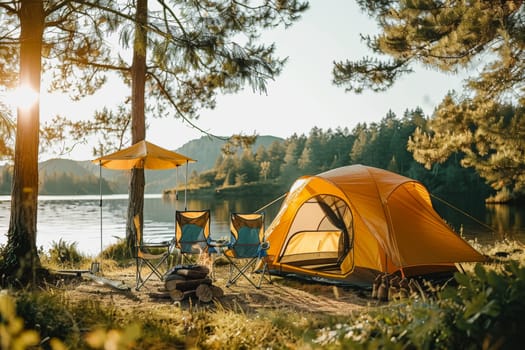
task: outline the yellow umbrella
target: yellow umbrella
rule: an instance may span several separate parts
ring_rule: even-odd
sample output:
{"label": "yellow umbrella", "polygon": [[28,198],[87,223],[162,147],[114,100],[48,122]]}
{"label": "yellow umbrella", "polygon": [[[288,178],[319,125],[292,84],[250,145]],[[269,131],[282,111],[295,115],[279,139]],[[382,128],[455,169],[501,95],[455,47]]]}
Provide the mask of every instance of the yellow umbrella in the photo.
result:
{"label": "yellow umbrella", "polygon": [[[163,148],[144,140],[142,140],[129,147],[108,155],[100,157],[91,162],[100,164],[100,179],[102,179],[101,169],[104,167],[108,169],[121,170],[130,170],[134,168],[141,168],[149,170],[163,170],[177,168],[182,165],[186,164],[186,182],[188,175],[188,162],[196,162],[196,160]],[[100,224],[101,228],[101,252],[102,250],[102,189],[100,183],[100,196],[101,220]],[[185,208],[186,206],[186,190],[185,192]]]}
{"label": "yellow umbrella", "polygon": [[162,170],[175,168],[181,165],[187,164],[189,162],[195,162],[195,160],[180,154],[160,147],[149,142],[143,140],[127,148],[108,155],[103,156],[92,161],[108,169],[123,170],[137,168],[142,168],[150,170]]}

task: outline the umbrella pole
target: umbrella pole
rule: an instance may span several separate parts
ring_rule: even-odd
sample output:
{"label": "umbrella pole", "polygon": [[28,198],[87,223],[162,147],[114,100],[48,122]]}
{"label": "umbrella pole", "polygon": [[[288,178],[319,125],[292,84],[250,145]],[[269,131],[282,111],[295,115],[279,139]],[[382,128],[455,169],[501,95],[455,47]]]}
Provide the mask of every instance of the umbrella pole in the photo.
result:
{"label": "umbrella pole", "polygon": [[174,223],[174,227],[176,231],[176,213],[178,209],[178,168],[180,167],[176,166],[175,169],[176,173],[175,180],[175,206]]}
{"label": "umbrella pole", "polygon": [[102,169],[101,160],[99,163],[99,191],[100,197],[99,201],[100,213],[100,254],[102,254],[103,244],[103,218],[102,197]]}
{"label": "umbrella pole", "polygon": [[186,169],[185,184],[184,201],[185,210],[187,210],[187,194],[188,176],[188,166],[189,162],[187,160],[186,163]]}

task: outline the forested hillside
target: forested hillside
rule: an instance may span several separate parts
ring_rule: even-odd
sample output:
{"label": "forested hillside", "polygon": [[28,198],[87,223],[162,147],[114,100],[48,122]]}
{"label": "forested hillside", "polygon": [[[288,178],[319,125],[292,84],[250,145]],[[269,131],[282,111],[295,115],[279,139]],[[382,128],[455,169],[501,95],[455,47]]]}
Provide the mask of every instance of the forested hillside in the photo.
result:
{"label": "forested hillside", "polygon": [[[220,139],[203,136],[203,137],[188,142],[175,151],[193,158],[198,162],[191,164],[191,170],[193,171],[200,172],[211,169],[215,166],[217,159],[221,154],[221,149],[224,145],[227,139],[227,137]],[[262,136],[258,136],[254,146],[254,150],[261,146],[268,148],[274,141],[282,142],[284,139],[273,136],[264,135]]]}
{"label": "forested hillside", "polygon": [[408,111],[400,118],[390,112],[378,123],[359,123],[351,132],[346,128],[324,130],[314,127],[308,135],[293,135],[282,142],[276,141],[268,147],[263,146],[246,148],[240,153],[219,157],[213,169],[199,173],[193,173],[190,184],[194,188],[211,188],[218,191],[259,183],[274,184],[287,188],[298,176],[320,173],[334,168],[351,164],[362,164],[385,169],[419,180],[429,187],[430,191],[442,195],[467,193],[471,196],[486,198],[494,192],[472,168],[463,168],[459,163],[460,155],[450,158],[443,163],[434,165],[430,170],[425,169],[421,164],[415,161],[412,155],[407,149],[408,140],[417,128],[426,128],[427,121],[421,109]]}
{"label": "forested hillside", "polygon": [[[66,159],[50,159],[39,164],[39,172],[40,182],[39,193],[44,195],[61,194],[79,195],[99,193],[99,166],[89,161],[77,161]],[[197,160],[197,162],[189,164],[189,172],[200,172],[213,168],[217,159],[221,153],[221,149],[227,141],[221,139],[206,137],[190,141],[175,151]],[[175,186],[177,177],[179,177],[179,183],[184,182],[185,170],[183,166],[177,175],[175,170],[155,171],[146,171],[146,193],[160,193],[165,189]],[[128,171],[109,170],[102,168],[102,193],[128,193]],[[12,171],[9,165],[0,166],[0,195],[10,195],[11,185],[11,177]],[[280,138],[272,136],[258,136],[254,147],[262,146],[267,147],[274,141],[284,141]]]}
{"label": "forested hillside", "polygon": [[[287,189],[296,178],[303,175],[317,174],[330,169],[351,164],[363,164],[389,170],[421,181],[435,194],[442,195],[467,193],[485,199],[494,192],[472,168],[465,168],[460,165],[460,155],[450,158],[444,163],[434,165],[429,171],[413,159],[413,155],[407,149],[407,144],[417,127],[425,128],[427,120],[420,109],[408,111],[400,118],[390,112],[378,123],[360,123],[352,130],[341,128],[325,130],[313,128],[308,135],[293,135],[286,139],[269,136],[259,136],[254,145],[236,149],[232,154],[226,155],[221,152],[226,141],[204,137],[189,142],[176,151],[198,160],[189,167],[189,188],[194,189],[208,189],[210,193],[225,193],[250,188],[255,192],[265,188]],[[99,166],[88,161],[82,162],[55,159],[40,163],[40,194],[99,194]],[[178,173],[174,170],[146,171],[146,193],[161,193],[165,190],[184,187],[185,167],[180,167]],[[128,172],[102,169],[103,193],[127,193]],[[4,167],[0,173],[0,189],[2,194],[10,194],[10,168]]]}

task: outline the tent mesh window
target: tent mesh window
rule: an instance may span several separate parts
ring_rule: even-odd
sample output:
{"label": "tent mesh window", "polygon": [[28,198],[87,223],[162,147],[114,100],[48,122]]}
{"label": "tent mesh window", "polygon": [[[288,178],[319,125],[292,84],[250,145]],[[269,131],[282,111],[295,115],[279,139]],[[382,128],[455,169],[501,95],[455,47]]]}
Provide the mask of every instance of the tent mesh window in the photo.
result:
{"label": "tent mesh window", "polygon": [[279,259],[281,263],[322,271],[337,273],[343,260],[351,253],[353,241],[353,231],[352,227],[353,219],[351,211],[344,201],[337,197],[329,195],[318,195],[303,203],[297,213],[291,226]]}

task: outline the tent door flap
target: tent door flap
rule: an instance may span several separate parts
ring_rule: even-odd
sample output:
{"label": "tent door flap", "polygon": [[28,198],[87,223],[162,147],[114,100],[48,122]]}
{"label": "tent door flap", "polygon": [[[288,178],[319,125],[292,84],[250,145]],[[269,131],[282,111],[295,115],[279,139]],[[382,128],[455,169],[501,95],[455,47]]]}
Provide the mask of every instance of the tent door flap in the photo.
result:
{"label": "tent door flap", "polygon": [[342,252],[339,243],[342,238],[343,232],[339,230],[331,231],[304,231],[296,232],[289,240],[279,259],[280,263],[304,268],[320,270],[337,268],[339,263]]}

